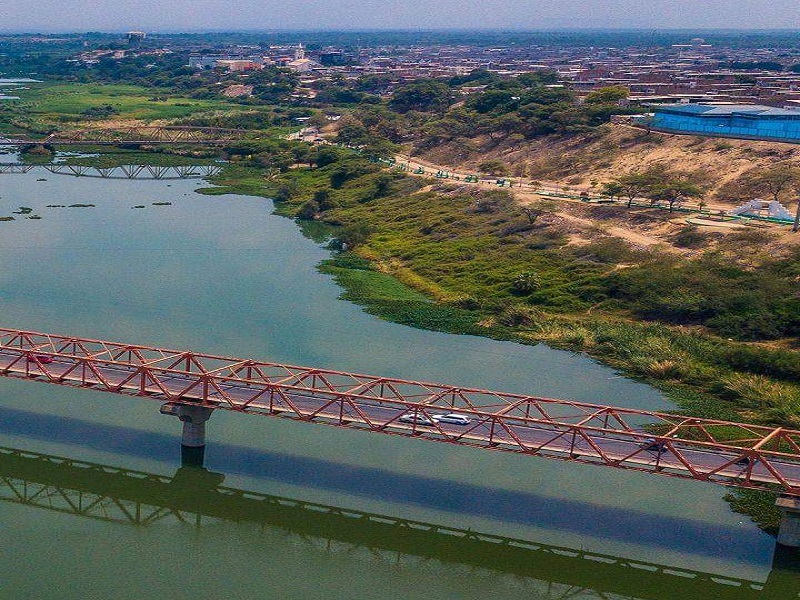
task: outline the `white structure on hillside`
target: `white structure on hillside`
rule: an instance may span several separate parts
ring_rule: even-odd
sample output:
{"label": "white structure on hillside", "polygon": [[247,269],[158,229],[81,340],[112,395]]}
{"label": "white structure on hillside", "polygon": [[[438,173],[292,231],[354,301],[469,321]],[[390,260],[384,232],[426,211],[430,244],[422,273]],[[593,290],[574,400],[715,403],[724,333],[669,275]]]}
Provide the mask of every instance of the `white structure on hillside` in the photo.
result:
{"label": "white structure on hillside", "polygon": [[793,221],[794,217],[780,202],[774,201],[766,201],[762,199],[754,199],[728,212],[729,216],[765,216],[771,218],[782,220]]}

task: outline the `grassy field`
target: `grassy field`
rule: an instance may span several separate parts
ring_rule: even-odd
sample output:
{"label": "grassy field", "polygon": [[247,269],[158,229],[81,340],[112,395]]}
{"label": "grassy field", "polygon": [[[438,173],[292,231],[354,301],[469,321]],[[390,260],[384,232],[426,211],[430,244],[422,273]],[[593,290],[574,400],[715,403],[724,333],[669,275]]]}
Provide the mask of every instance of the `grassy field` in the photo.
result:
{"label": "grassy field", "polygon": [[153,91],[140,87],[129,85],[62,83],[39,83],[30,85],[30,89],[15,91],[21,100],[4,102],[0,107],[0,125],[7,131],[19,130],[19,125],[27,122],[35,127],[52,126],[83,120],[82,114],[89,109],[110,105],[118,112],[113,119],[151,121],[183,118],[199,112],[231,108],[232,104],[224,101],[200,100],[168,96],[162,93],[155,96]]}

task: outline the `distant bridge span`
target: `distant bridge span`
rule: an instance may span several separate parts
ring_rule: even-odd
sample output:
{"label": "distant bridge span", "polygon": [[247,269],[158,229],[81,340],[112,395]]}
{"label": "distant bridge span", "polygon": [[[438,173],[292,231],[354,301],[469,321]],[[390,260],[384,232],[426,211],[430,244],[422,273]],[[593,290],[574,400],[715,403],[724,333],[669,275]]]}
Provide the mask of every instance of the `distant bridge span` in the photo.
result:
{"label": "distant bridge span", "polygon": [[[179,415],[184,422],[194,422],[192,410],[207,414],[197,419],[201,428],[214,408],[456,444],[717,483],[730,486],[767,489],[800,499],[800,431],[608,406],[287,365],[198,353],[11,329],[0,329],[0,375],[154,399],[163,403],[162,412]],[[454,411],[471,419],[466,425],[441,422],[437,416]]]}
{"label": "distant bridge span", "polygon": [[55,175],[69,175],[80,177],[115,179],[160,180],[206,178],[218,175],[223,167],[216,165],[188,165],[168,166],[146,165],[121,165],[110,167],[58,164],[33,165],[16,163],[0,164],[0,174],[27,174],[36,167],[40,167]]}
{"label": "distant bridge span", "polygon": [[254,134],[249,130],[208,127],[174,126],[130,126],[114,128],[89,128],[65,132],[55,132],[43,138],[17,137],[8,137],[0,138],[0,145],[111,145],[130,144],[153,145],[221,145],[238,141]]}

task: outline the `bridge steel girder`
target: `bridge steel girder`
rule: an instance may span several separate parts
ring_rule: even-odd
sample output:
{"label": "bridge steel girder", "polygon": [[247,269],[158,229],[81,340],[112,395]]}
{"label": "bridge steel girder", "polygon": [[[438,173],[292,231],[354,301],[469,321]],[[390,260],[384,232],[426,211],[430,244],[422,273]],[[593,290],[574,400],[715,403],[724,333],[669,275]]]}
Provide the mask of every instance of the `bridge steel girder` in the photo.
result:
{"label": "bridge steel girder", "polygon": [[0,174],[26,174],[31,171],[34,167],[34,165],[21,164],[13,163],[8,163],[6,164],[0,164]]}
{"label": "bridge steel girder", "polygon": [[185,145],[221,145],[238,141],[253,133],[247,130],[207,127],[175,126],[151,126],[143,125],[108,129],[90,128],[67,132],[57,132],[41,139],[17,138],[4,138],[3,143],[11,145],[27,144],[74,145],[110,145],[127,144],[170,145],[176,144]]}
{"label": "bridge steel girder", "polygon": [[[800,431],[658,412],[412,381],[115,342],[0,328],[0,375],[177,403],[304,421],[375,432],[598,465],[745,488],[764,489],[800,497]],[[433,417],[455,411],[471,419],[467,426],[449,425]]]}
{"label": "bridge steel girder", "polygon": [[62,164],[54,164],[52,165],[42,165],[46,170],[55,175],[68,175],[91,178],[151,180],[169,180],[203,178],[210,177],[216,175],[221,171],[221,167],[214,165],[190,166],[163,166],[141,165],[122,165],[111,167],[96,167]]}

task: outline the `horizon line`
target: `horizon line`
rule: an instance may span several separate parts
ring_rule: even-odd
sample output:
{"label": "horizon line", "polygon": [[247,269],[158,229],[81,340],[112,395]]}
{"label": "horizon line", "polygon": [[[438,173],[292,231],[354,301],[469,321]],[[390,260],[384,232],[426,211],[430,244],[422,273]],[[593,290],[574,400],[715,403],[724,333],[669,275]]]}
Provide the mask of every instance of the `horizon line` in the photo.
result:
{"label": "horizon line", "polygon": [[131,27],[127,28],[100,30],[89,29],[47,30],[0,29],[0,35],[60,35],[113,34],[126,33],[130,31],[143,31],[147,33],[172,35],[191,34],[260,34],[283,33],[429,33],[452,32],[475,33],[589,33],[593,32],[606,33],[648,33],[652,32],[667,33],[689,33],[693,32],[712,33],[800,33],[799,27],[752,28],[729,27],[725,28],[705,27],[690,28],[634,27],[604,27],[600,26],[572,27],[563,27],[531,28],[497,27],[450,27],[428,28],[335,28],[327,29],[298,27],[254,29],[203,28],[193,29],[152,29]]}

